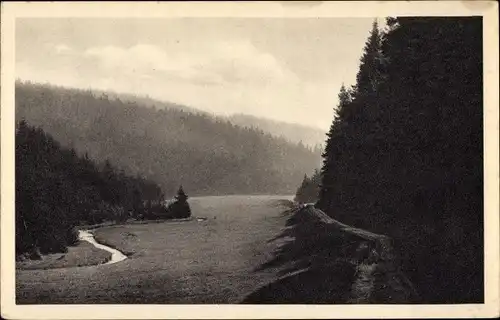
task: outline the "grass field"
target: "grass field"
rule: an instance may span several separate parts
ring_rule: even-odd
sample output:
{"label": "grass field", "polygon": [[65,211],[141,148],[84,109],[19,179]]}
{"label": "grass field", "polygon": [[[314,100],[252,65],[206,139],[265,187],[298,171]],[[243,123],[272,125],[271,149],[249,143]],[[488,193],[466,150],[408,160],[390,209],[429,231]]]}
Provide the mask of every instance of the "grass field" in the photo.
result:
{"label": "grass field", "polygon": [[279,242],[268,241],[281,233],[287,217],[282,214],[288,208],[279,200],[292,198],[288,196],[222,196],[215,197],[191,198],[189,201],[194,217],[207,217],[206,221],[167,222],[161,223],[123,225],[106,227],[96,230],[95,235],[97,241],[116,248],[130,256],[125,261],[111,265],[63,268],[43,270],[16,270],[16,299],[18,304],[53,303],[114,303],[240,303],[248,294],[277,279],[276,270],[271,268],[256,272],[261,265],[271,259]]}
{"label": "grass field", "polygon": [[81,266],[89,266],[107,262],[111,257],[110,253],[96,248],[91,244],[84,241],[80,241],[77,246],[69,247],[67,253],[59,253],[46,255],[40,260],[25,260],[16,262],[16,269],[28,270],[45,269],[63,268]]}

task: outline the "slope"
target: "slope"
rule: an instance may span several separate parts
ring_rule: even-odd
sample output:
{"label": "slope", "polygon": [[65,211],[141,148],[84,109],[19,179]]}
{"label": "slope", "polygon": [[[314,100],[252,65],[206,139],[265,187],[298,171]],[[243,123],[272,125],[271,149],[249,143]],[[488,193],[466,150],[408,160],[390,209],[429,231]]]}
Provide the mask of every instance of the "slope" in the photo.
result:
{"label": "slope", "polygon": [[250,128],[255,127],[278,137],[282,137],[292,142],[297,143],[301,142],[306,145],[314,147],[324,144],[326,137],[326,133],[319,129],[312,127],[291,123],[284,122],[242,114],[235,114],[228,117],[231,122],[237,125]]}
{"label": "slope", "polygon": [[306,172],[311,172],[320,165],[320,151],[314,152],[304,146],[291,143],[282,138],[274,137],[259,130],[235,126],[226,120],[214,118],[206,114],[194,113],[176,109],[164,109],[156,110],[135,102],[110,99],[104,95],[97,97],[89,91],[18,82],[16,86],[16,116],[18,120],[25,119],[34,125],[42,127],[64,145],[74,148],[80,154],[87,152],[90,158],[98,162],[108,159],[120,169],[133,174],[138,174],[158,183],[167,196],[173,195],[181,183],[190,195],[214,195],[243,193],[250,194],[276,193],[291,194]]}

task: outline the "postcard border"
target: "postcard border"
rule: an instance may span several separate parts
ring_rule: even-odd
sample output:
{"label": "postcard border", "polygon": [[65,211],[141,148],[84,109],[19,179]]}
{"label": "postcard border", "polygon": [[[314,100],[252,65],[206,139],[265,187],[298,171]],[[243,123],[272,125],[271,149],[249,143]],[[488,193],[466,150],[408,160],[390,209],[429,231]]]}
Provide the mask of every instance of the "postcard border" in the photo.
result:
{"label": "postcard border", "polygon": [[[373,1],[314,2],[292,3],[282,2],[221,2],[119,3],[115,2],[43,3],[2,3],[1,26],[1,186],[1,308],[2,316],[9,319],[124,319],[203,318],[208,319],[287,318],[291,319],[344,318],[419,318],[424,317],[445,318],[493,317],[499,315],[499,278],[499,188],[498,121],[499,117],[498,78],[498,3],[494,1]],[[366,17],[395,16],[483,16],[484,62],[484,129],[485,253],[485,304],[449,305],[286,305],[267,306],[235,305],[51,305],[22,306],[15,305],[14,230],[14,105],[15,18],[23,17],[225,17]]]}

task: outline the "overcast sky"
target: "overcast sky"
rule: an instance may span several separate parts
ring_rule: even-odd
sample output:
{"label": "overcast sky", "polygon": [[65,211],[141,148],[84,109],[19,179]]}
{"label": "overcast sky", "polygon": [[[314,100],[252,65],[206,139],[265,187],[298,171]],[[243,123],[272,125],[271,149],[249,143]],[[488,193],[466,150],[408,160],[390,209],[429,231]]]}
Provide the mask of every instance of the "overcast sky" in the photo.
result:
{"label": "overcast sky", "polygon": [[109,19],[17,19],[16,28],[16,78],[82,88],[94,88],[147,95],[164,100],[179,103],[218,114],[243,113],[328,129],[331,122],[339,88],[342,83],[353,84],[359,64],[359,59],[373,22],[372,18],[269,18],[233,18]]}

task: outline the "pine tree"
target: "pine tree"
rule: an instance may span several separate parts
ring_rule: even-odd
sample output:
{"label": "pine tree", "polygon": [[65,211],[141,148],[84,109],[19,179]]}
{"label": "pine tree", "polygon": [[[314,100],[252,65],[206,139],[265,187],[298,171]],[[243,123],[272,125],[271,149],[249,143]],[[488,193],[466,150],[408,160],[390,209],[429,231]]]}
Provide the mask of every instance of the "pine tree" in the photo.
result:
{"label": "pine tree", "polygon": [[191,216],[191,210],[189,205],[187,201],[188,197],[184,191],[182,185],[181,185],[178,190],[177,194],[175,198],[177,200],[168,206],[166,213],[167,216],[171,218],[187,218]]}
{"label": "pine tree", "polygon": [[178,190],[177,193],[176,197],[175,197],[178,202],[183,203],[187,201],[188,197],[185,193],[183,189],[182,185],[181,185]]}
{"label": "pine tree", "polygon": [[101,177],[102,177],[101,182],[101,192],[103,196],[104,201],[108,202],[113,205],[118,204],[118,199],[116,187],[116,182],[114,169],[109,160],[110,159],[106,159],[102,170]]}
{"label": "pine tree", "polygon": [[354,89],[350,90],[346,88],[344,84],[342,84],[339,92],[338,97],[339,102],[337,107],[332,125],[330,128],[330,133],[338,129],[333,127],[340,124],[338,123],[346,123],[349,121],[352,108],[350,107],[352,102],[354,93]]}
{"label": "pine tree", "polygon": [[[362,168],[368,164],[373,152],[376,152],[367,140],[375,138],[379,125],[377,121],[379,106],[376,95],[378,87],[383,80],[382,71],[382,36],[379,30],[377,20],[372,24],[372,29],[364,47],[356,80],[356,85],[347,90],[343,84],[339,93],[339,102],[328,136],[327,144],[323,156],[324,160],[322,170],[318,206],[330,213],[333,205],[341,205],[344,194],[348,195]],[[363,193],[368,186],[359,186],[353,191]],[[353,211],[358,204],[353,203],[350,207]],[[339,213],[347,210],[334,210]],[[365,135],[369,135],[369,139],[365,139]]]}
{"label": "pine tree", "polygon": [[381,38],[381,34],[379,29],[377,19],[373,23],[371,32],[363,50],[363,56],[362,54],[359,70],[356,77],[356,92],[355,97],[368,95],[372,94],[376,91],[377,87],[381,80],[381,75],[382,53],[381,49],[382,43]]}
{"label": "pine tree", "polygon": [[327,135],[327,139],[324,153],[322,154],[323,158],[323,164],[320,176],[321,181],[318,199],[318,206],[328,212],[332,204],[333,197],[335,193],[334,189],[335,183],[335,177],[338,167],[337,157],[341,151],[340,139],[342,136],[342,130],[344,130],[349,108],[352,101],[351,92],[347,90],[342,83],[338,96],[339,102],[335,112],[335,115]]}
{"label": "pine tree", "polygon": [[[391,236],[402,254],[403,269],[411,278],[426,302],[481,302],[483,298],[483,203],[482,178],[483,174],[482,153],[482,27],[480,18],[408,18],[388,19],[389,31],[381,37],[375,25],[365,47],[352,99],[343,99],[346,103],[343,108],[339,107],[329,132],[323,163],[319,207],[346,223]],[[466,283],[457,283],[456,279],[466,277]]]}
{"label": "pine tree", "polygon": [[295,198],[294,200],[299,203],[301,203],[305,202],[305,194],[304,194],[308,184],[309,184],[309,179],[307,175],[308,174],[305,174],[301,184],[298,189],[296,193]]}

